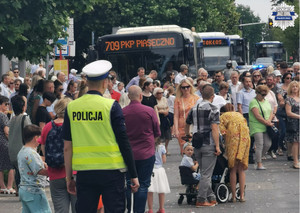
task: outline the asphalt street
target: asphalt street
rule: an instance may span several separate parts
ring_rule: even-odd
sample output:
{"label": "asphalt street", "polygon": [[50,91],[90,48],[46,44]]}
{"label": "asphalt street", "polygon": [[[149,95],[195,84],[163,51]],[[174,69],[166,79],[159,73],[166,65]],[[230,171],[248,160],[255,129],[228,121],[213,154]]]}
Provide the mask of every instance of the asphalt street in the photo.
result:
{"label": "asphalt street", "polygon": [[[246,174],[246,203],[229,203],[219,204],[214,207],[208,207],[196,208],[193,206],[187,204],[185,198],[181,206],[177,203],[180,193],[185,191],[185,186],[181,185],[178,166],[179,166],[181,159],[178,144],[176,139],[173,139],[170,143],[169,150],[172,156],[168,156],[165,166],[171,190],[171,193],[166,195],[165,207],[166,212],[175,213],[182,213],[205,212],[210,213],[219,212],[254,213],[299,213],[299,170],[291,168],[292,163],[287,161],[286,156],[280,156],[276,159],[271,159],[271,157],[267,155],[267,160],[263,160],[263,164],[268,170],[262,171],[255,170],[254,165],[250,164]],[[20,213],[22,208],[21,204],[17,197],[9,195],[0,195],[0,213]],[[158,211],[158,196],[154,194],[154,210]],[[46,188],[47,196],[52,207],[52,205],[49,188]]]}

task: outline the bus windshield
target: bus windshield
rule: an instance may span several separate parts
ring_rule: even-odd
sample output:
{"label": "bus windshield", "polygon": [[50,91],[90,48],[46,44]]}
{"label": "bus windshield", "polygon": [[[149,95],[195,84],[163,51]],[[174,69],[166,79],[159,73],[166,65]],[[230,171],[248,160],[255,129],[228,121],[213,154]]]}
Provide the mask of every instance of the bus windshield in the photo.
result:
{"label": "bus windshield", "polygon": [[124,82],[129,82],[131,78],[137,75],[137,69],[140,67],[144,67],[147,73],[155,69],[158,73],[158,79],[162,79],[166,76],[166,72],[168,67],[173,69],[169,71],[178,70],[180,66],[184,61],[183,56],[183,49],[177,48],[173,48],[171,49],[165,49],[146,51],[129,52],[125,53],[111,54],[106,54],[105,58],[106,58],[113,64],[113,69],[117,70],[120,80]]}
{"label": "bus windshield", "polygon": [[230,47],[228,46],[220,47],[220,46],[218,47],[208,47],[204,48],[204,59],[205,69],[207,69],[209,71],[213,71],[223,69],[226,67],[226,62],[230,57]]}

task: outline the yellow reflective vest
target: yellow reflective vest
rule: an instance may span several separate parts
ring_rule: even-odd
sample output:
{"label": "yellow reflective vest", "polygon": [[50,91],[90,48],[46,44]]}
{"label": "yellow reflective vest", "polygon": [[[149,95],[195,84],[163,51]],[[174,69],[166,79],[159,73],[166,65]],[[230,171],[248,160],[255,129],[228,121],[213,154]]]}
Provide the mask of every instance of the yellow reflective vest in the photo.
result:
{"label": "yellow reflective vest", "polygon": [[79,98],[69,103],[67,108],[70,121],[73,151],[72,164],[72,168],[77,171],[90,170],[106,170],[123,169],[126,167],[118,145],[111,125],[110,116],[111,109],[114,102],[114,100],[105,98],[99,95],[91,94],[86,94]]}

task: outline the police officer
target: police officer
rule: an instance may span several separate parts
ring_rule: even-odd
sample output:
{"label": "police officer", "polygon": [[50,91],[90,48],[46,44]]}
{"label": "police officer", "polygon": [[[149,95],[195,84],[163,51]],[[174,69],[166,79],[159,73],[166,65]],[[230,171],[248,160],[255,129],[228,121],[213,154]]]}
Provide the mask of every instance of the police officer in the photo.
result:
{"label": "police officer", "polygon": [[226,65],[226,69],[223,70],[224,78],[225,82],[227,82],[230,78],[232,71],[234,71],[232,66],[232,62],[231,60],[227,60]]}
{"label": "police officer", "polygon": [[[138,191],[139,185],[131,148],[127,136],[122,111],[120,105],[115,100],[102,97],[107,87],[108,81],[109,71],[112,67],[111,62],[104,60],[98,60],[87,65],[83,68],[83,72],[87,75],[87,82],[89,90],[85,95],[69,103],[65,113],[65,118],[63,128],[63,134],[65,142],[64,153],[65,160],[66,178],[68,192],[72,194],[77,194],[76,213],[96,213],[100,194],[102,194],[104,207],[106,213],[116,212],[117,213],[125,211],[125,172],[127,167],[132,183],[131,187],[133,192]],[[73,171],[77,171],[76,182],[72,176]]]}

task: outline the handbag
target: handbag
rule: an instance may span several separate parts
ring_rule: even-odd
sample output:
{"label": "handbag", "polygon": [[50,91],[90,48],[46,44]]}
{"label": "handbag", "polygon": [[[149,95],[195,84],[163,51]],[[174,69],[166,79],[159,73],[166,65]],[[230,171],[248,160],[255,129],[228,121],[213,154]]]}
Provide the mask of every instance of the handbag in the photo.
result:
{"label": "handbag", "polygon": [[[268,136],[272,139],[270,140],[274,140],[279,137],[279,130],[274,125],[272,126],[267,126],[267,132]],[[257,102],[260,108],[263,118],[265,119],[265,117],[262,109],[260,104],[258,100],[256,99]]]}
{"label": "handbag", "polygon": [[197,132],[194,133],[192,137],[192,145],[193,147],[198,149],[202,147],[203,143],[207,140],[209,141],[210,137],[210,131],[202,133],[200,131],[199,114],[198,115],[199,109],[199,103],[197,106]]}

